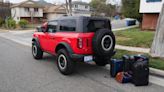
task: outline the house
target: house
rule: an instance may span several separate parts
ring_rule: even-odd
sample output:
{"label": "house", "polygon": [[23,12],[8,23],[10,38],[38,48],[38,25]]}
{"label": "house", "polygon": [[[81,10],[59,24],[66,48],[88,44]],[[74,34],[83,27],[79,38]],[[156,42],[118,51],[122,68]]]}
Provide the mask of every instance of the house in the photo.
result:
{"label": "house", "polygon": [[3,0],[0,0],[0,18],[4,19],[11,16],[11,12],[10,7],[11,4],[8,2],[4,3]]}
{"label": "house", "polygon": [[122,1],[120,0],[106,0],[106,3],[109,4],[113,5],[120,6],[122,5]]}
{"label": "house", "polygon": [[44,8],[43,13],[44,13],[43,16],[44,14],[44,19],[51,20],[52,20],[59,17],[64,16],[68,15],[67,14],[65,5],[54,5],[52,6],[48,6]]}
{"label": "house", "polygon": [[156,28],[157,23],[159,15],[160,11],[161,13],[162,6],[164,2],[164,0],[140,0],[140,13],[144,14],[143,15],[142,25],[142,29],[146,29],[155,30]]}
{"label": "house", "polygon": [[91,16],[91,12],[92,14],[90,6],[88,3],[80,1],[73,1],[72,4],[72,15],[75,16]]}
{"label": "house", "polygon": [[21,3],[15,4],[11,6],[11,15],[16,22],[18,23],[20,20],[21,19],[25,19],[32,23],[33,21],[33,23],[37,23],[41,22],[41,21],[43,17],[43,7],[38,4],[37,3],[37,2],[30,0],[22,2]]}

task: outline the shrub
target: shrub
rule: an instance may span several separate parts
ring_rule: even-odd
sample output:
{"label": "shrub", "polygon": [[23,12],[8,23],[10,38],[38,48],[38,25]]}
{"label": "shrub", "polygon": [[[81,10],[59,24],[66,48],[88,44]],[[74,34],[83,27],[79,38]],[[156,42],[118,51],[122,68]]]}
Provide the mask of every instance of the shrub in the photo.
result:
{"label": "shrub", "polygon": [[124,16],[128,18],[132,18],[137,19],[140,23],[142,20],[142,14],[139,13],[139,10],[140,0],[122,0],[122,4],[123,4],[122,8],[122,12]]}
{"label": "shrub", "polygon": [[22,18],[19,22],[19,26],[22,28],[25,28],[27,26],[28,22],[27,20],[23,19]]}
{"label": "shrub", "polygon": [[16,21],[11,18],[9,18],[7,22],[9,28],[15,29],[16,27]]}
{"label": "shrub", "polygon": [[0,16],[0,28],[4,22],[4,21]]}

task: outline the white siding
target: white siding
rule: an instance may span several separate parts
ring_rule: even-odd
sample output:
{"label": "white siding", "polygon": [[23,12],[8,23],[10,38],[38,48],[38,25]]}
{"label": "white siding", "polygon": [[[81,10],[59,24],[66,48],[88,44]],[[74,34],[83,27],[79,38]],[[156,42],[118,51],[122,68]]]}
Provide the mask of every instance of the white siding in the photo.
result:
{"label": "white siding", "polygon": [[162,5],[164,2],[164,0],[161,1],[163,2],[146,2],[146,0],[140,0],[140,13],[159,13],[161,11]]}
{"label": "white siding", "polygon": [[[72,11],[72,15],[75,16],[91,16],[90,6],[86,4],[87,5],[75,4],[73,4]],[[76,5],[77,7],[74,6]]]}
{"label": "white siding", "polygon": [[18,7],[14,7],[16,8],[12,8],[11,11],[11,15],[16,22],[18,23],[20,20],[20,12]]}
{"label": "white siding", "polygon": [[106,0],[107,5],[108,4],[121,6],[123,4],[121,2],[123,1],[119,0]]}
{"label": "white siding", "polygon": [[[90,6],[88,5],[79,5],[78,3],[77,8],[74,6],[76,5],[73,5],[72,10],[77,9],[79,10],[83,10],[90,11]],[[85,7],[87,6],[87,8]]]}
{"label": "white siding", "polygon": [[91,15],[91,13],[86,14],[78,13],[74,13],[71,15],[76,16],[86,16],[90,17]]}
{"label": "white siding", "polygon": [[[11,9],[11,14],[14,19],[17,23],[20,21],[20,17],[31,17],[30,13],[26,11],[25,10],[23,7],[15,7]],[[37,17],[43,17],[43,10],[44,9],[40,8],[39,7],[38,12],[34,12],[33,14],[35,14],[32,16]],[[31,8],[29,9],[33,11],[34,9],[35,8]]]}
{"label": "white siding", "polygon": [[[29,8],[31,12],[32,10],[32,16],[37,17],[43,17],[43,11],[40,7],[38,10],[38,12],[34,12],[34,8]],[[31,13],[27,11],[25,11],[25,8],[19,8],[20,12],[20,17],[31,17]]]}
{"label": "white siding", "polygon": [[53,19],[61,17],[67,14],[58,14],[50,13],[48,14],[47,15],[47,19],[50,20],[55,20]]}

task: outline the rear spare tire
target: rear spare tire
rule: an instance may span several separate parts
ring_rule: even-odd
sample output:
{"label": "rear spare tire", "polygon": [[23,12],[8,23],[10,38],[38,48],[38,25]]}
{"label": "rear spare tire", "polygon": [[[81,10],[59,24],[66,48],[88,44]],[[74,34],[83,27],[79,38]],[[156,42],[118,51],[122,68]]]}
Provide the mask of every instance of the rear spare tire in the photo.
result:
{"label": "rear spare tire", "polygon": [[93,38],[93,42],[92,40],[94,54],[97,56],[112,56],[115,46],[115,37],[112,31],[111,31],[107,29],[101,29],[97,31],[96,32]]}

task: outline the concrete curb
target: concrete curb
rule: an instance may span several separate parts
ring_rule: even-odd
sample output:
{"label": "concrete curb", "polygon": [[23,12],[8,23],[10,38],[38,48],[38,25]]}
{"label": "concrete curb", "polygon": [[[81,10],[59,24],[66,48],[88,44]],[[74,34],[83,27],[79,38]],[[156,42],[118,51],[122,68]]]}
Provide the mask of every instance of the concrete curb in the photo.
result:
{"label": "concrete curb", "polygon": [[114,31],[126,30],[129,29],[139,27],[139,25],[133,25],[135,26],[124,27],[124,28],[112,29]]}
{"label": "concrete curb", "polygon": [[164,78],[164,71],[162,70],[157,69],[153,68],[150,68],[150,74],[160,77]]}
{"label": "concrete curb", "polygon": [[9,32],[9,30],[4,29],[0,29],[0,32]]}
{"label": "concrete curb", "polygon": [[13,29],[15,30],[5,29],[0,29],[0,32],[31,32],[36,30],[34,29],[26,29],[22,30],[18,29],[19,30]]}
{"label": "concrete curb", "polygon": [[126,46],[120,45],[116,45],[115,48],[117,49],[131,51],[145,53],[149,53],[150,52],[150,48],[144,48],[136,47]]}

